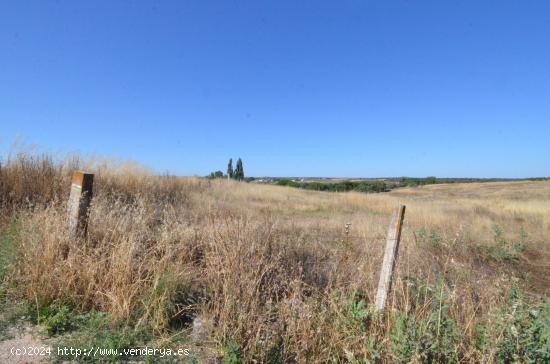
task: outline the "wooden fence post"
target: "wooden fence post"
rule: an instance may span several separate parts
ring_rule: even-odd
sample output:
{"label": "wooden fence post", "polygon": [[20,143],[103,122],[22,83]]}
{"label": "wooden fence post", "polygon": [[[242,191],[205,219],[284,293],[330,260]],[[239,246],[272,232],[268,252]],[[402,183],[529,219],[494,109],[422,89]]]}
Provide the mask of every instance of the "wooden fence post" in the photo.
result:
{"label": "wooden fence post", "polygon": [[75,171],[72,176],[72,181],[70,195],[68,203],[68,222],[70,234],[73,236],[83,236],[87,233],[88,217],[88,211],[92,197],[93,179],[94,175],[89,173],[85,173],[81,171]]}
{"label": "wooden fence post", "polygon": [[400,205],[394,212],[389,226],[386,245],[382,267],[379,280],[378,288],[376,296],[375,306],[377,311],[381,311],[385,308],[386,300],[392,284],[392,277],[398,252],[402,226],[406,207],[405,205]]}

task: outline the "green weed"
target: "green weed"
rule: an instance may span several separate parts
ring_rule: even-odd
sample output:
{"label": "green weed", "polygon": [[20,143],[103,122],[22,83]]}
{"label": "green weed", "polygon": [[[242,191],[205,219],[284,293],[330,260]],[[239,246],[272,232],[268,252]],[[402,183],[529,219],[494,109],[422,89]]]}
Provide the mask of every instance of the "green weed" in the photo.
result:
{"label": "green weed", "polygon": [[74,316],[69,307],[63,304],[57,303],[42,307],[38,311],[36,321],[43,329],[46,332],[50,335],[54,335],[63,333],[73,329],[75,327]]}
{"label": "green weed", "polygon": [[445,302],[446,298],[445,287],[441,278],[436,287],[436,295],[433,297],[432,308],[427,317],[422,319],[413,314],[398,313],[394,319],[394,324],[390,335],[392,347],[392,351],[395,361],[405,363],[413,361],[447,363],[453,363],[458,361],[458,357],[457,353],[461,338],[456,324],[449,316],[448,311],[449,307]]}
{"label": "green weed", "polygon": [[242,362],[242,359],[240,354],[241,352],[241,347],[239,343],[233,341],[233,342],[228,343],[224,348],[224,354],[222,362],[225,364],[238,364]]}
{"label": "green weed", "polygon": [[498,343],[497,358],[499,362],[506,363],[513,362],[536,363],[546,363],[550,362],[550,298],[536,305],[530,306],[525,303],[518,287],[514,285],[511,290],[509,297],[508,304],[503,311],[500,318],[500,339]]}

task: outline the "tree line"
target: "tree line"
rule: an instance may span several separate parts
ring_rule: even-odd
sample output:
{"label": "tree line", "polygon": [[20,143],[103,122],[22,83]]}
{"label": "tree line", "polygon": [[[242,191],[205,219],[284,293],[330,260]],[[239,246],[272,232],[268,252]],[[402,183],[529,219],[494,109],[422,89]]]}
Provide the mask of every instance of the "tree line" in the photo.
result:
{"label": "tree line", "polygon": [[343,192],[350,191],[374,193],[387,192],[395,188],[402,187],[410,187],[433,184],[440,183],[450,183],[450,181],[442,181],[432,176],[422,178],[417,178],[403,177],[396,181],[386,182],[381,180],[367,181],[352,181],[330,182],[308,182],[306,181],[300,182],[288,179],[281,179],[276,181],[277,185],[294,187],[311,190],[337,192]]}
{"label": "tree line", "polygon": [[[275,184],[283,186],[287,186],[311,190],[341,192],[351,191],[364,192],[387,192],[393,189],[403,187],[413,187],[436,184],[449,183],[491,182],[503,180],[501,179],[459,178],[436,178],[434,175],[422,178],[409,177],[387,178],[384,182],[383,180],[363,181],[320,182],[297,181],[289,179],[280,179],[276,180]],[[550,179],[545,177],[535,178],[521,179],[536,181]]]}
{"label": "tree line", "polygon": [[340,192],[352,191],[363,192],[387,192],[392,188],[383,181],[371,181],[357,182],[353,181],[331,182],[299,182],[287,179],[281,179],[276,182],[277,185],[295,187],[310,190]]}

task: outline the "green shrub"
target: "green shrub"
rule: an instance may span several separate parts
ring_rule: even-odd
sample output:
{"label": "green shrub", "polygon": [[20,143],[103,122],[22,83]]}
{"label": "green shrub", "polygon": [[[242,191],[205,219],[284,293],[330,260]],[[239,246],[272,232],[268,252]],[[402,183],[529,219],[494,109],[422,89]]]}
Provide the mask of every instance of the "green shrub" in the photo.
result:
{"label": "green shrub", "polygon": [[74,318],[70,308],[66,305],[55,302],[54,303],[40,308],[37,314],[37,321],[47,333],[51,335],[60,334],[75,328]]}
{"label": "green shrub", "polygon": [[446,298],[444,284],[441,278],[436,287],[437,294],[433,299],[432,308],[427,317],[421,319],[413,314],[399,313],[394,316],[395,321],[390,335],[392,347],[392,351],[395,361],[405,363],[413,361],[445,363],[451,363],[458,362],[459,358],[457,353],[461,337],[456,324],[449,316],[448,312],[449,306],[444,302]]}
{"label": "green shrub", "polygon": [[294,181],[287,179],[281,179],[276,182],[277,185],[282,186],[296,187],[300,187],[300,184]]}
{"label": "green shrub", "polygon": [[11,264],[14,262],[16,254],[15,253],[15,248],[14,241],[16,240],[17,230],[17,225],[14,219],[7,228],[0,229],[0,305],[4,300],[6,292],[6,284],[5,280],[11,268]]}
{"label": "green shrub", "polygon": [[474,343],[475,349],[482,353],[486,352],[487,349],[489,345],[489,339],[487,333],[487,329],[485,325],[480,323],[478,323],[475,328],[475,334]]}
{"label": "green shrub", "polygon": [[352,318],[357,320],[361,320],[365,319],[368,315],[369,314],[364,300],[361,298],[359,298],[354,295],[350,300],[348,303],[348,309],[350,314]]}
{"label": "green shrub", "polygon": [[498,343],[497,360],[503,363],[515,362],[534,363],[546,363],[550,362],[550,298],[542,302],[531,307],[524,302],[519,290],[515,285],[510,293],[507,307],[503,310],[500,320],[500,335],[501,339]]}
{"label": "green shrub", "polygon": [[443,240],[439,231],[435,229],[431,229],[430,232],[429,238],[431,243],[433,247],[440,247]]}
{"label": "green shrub", "polygon": [[394,324],[390,335],[392,347],[392,352],[396,361],[398,362],[405,363],[411,362],[413,358],[417,355],[420,335],[419,331],[419,327],[413,318],[402,312],[396,314],[394,317]]}
{"label": "green shrub", "polygon": [[222,362],[225,364],[238,364],[242,362],[241,355],[240,356],[241,348],[241,347],[239,343],[235,342],[229,342],[224,348],[224,354]]}
{"label": "green shrub", "polygon": [[486,244],[480,245],[477,248],[481,256],[486,256],[488,260],[501,261],[515,261],[519,260],[517,253],[523,251],[525,246],[520,242],[509,242],[505,239],[503,230],[499,225],[495,224],[493,227],[493,241]]}
{"label": "green shrub", "polygon": [[267,353],[266,358],[266,364],[282,364],[286,361],[284,361],[283,351],[284,351],[282,338],[281,340],[280,336],[270,348]]}

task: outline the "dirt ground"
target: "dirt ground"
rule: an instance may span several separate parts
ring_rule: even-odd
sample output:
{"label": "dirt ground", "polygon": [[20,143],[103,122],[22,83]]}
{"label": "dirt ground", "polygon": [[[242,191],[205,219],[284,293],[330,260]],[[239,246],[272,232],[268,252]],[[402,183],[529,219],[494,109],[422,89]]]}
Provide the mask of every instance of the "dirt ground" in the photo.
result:
{"label": "dirt ground", "polygon": [[[0,363],[4,364],[39,363],[47,363],[49,356],[48,355],[44,356],[24,354],[30,350],[39,350],[39,348],[47,348],[48,346],[39,339],[36,328],[29,325],[22,327],[14,327],[8,328],[5,334],[6,340],[2,339],[0,342]],[[16,354],[18,349],[22,354]]]}

